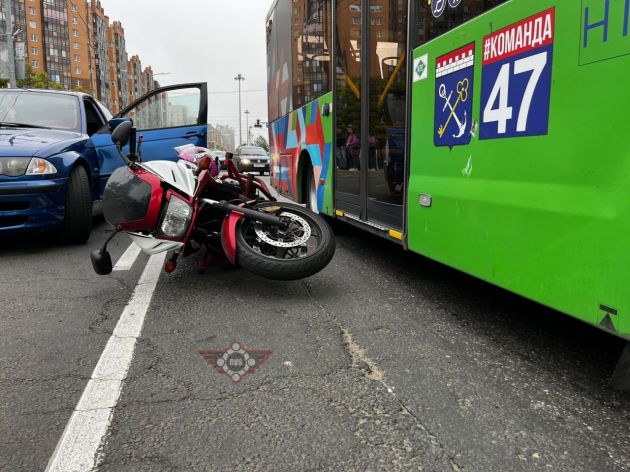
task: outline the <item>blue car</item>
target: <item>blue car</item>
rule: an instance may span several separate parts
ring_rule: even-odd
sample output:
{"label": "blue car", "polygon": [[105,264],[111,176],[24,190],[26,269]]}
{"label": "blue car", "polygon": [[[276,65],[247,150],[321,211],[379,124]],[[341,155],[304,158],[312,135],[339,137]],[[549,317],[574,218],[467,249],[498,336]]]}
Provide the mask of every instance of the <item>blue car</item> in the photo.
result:
{"label": "blue car", "polygon": [[0,90],[0,236],[11,235],[55,229],[66,242],[83,243],[89,238],[93,216],[100,212],[102,194],[107,180],[114,170],[124,164],[111,139],[111,132],[119,122],[131,118],[143,139],[142,152],[144,160],[177,159],[176,147],[186,144],[207,147],[207,87],[205,83],[195,83],[160,88],[150,92],[113,117],[106,107],[89,95],[79,93],[38,90],[6,89]]}

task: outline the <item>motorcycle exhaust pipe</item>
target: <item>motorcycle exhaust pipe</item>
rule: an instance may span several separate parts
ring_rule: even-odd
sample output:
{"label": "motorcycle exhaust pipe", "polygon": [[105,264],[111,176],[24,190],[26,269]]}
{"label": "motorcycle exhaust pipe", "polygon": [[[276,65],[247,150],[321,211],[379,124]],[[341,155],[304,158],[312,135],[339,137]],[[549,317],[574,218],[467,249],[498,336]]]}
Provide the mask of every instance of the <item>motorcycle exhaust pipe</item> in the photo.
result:
{"label": "motorcycle exhaust pipe", "polygon": [[232,211],[241,213],[246,217],[255,221],[284,228],[288,225],[288,222],[284,219],[274,215],[267,213],[231,204],[225,201],[216,201],[209,199],[202,199],[201,201],[205,204],[209,205],[217,209],[225,211],[227,213]]}

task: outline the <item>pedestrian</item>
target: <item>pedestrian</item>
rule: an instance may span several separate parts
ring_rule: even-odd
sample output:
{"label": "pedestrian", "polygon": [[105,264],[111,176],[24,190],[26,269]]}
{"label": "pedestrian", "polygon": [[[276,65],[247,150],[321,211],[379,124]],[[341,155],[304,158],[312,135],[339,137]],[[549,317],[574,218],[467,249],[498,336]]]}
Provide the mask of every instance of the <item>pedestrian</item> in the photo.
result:
{"label": "pedestrian", "polygon": [[359,136],[355,133],[352,126],[347,126],[347,133],[346,148],[348,152],[349,159],[349,166],[350,170],[358,170],[360,167],[360,140]]}

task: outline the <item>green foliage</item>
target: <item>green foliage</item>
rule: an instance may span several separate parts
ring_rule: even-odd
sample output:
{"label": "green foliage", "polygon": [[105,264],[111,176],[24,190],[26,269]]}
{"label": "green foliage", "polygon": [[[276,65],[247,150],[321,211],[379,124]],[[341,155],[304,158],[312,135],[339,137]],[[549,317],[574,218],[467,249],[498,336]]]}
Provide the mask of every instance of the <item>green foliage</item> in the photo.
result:
{"label": "green foliage", "polygon": [[0,79],[0,88],[5,88],[9,85],[10,81],[9,79],[1,78]]}
{"label": "green foliage", "polygon": [[57,90],[62,90],[63,88],[61,84],[51,80],[46,72],[35,73],[30,65],[27,65],[26,73],[24,79],[18,80],[17,84],[18,88],[46,89]]}
{"label": "green foliage", "polygon": [[269,145],[267,141],[264,137],[259,135],[253,140],[252,144],[259,147],[263,148],[265,151],[269,152]]}
{"label": "green foliage", "polygon": [[74,92],[89,94],[90,94],[90,91],[81,86],[76,86],[74,90]]}

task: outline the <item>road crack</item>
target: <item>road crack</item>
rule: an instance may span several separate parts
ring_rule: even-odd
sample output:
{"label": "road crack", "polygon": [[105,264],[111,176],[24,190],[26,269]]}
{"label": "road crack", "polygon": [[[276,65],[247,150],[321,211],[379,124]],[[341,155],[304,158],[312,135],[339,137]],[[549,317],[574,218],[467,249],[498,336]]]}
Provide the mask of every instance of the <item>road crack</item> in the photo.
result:
{"label": "road crack", "polygon": [[379,366],[377,362],[370,358],[363,347],[354,339],[352,332],[341,323],[338,318],[316,299],[307,281],[303,282],[306,293],[309,298],[319,309],[326,318],[338,328],[341,334],[344,346],[351,358],[352,362],[352,367],[361,371],[371,380],[377,382],[384,387],[398,405],[403,413],[413,418],[419,430],[425,435],[432,445],[436,448],[446,457],[453,472],[462,472],[462,467],[448,451],[446,445],[434,434],[425,426],[420,417],[413,412],[410,407],[405,404],[395,392],[393,386],[388,383],[386,379],[385,371]]}

